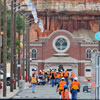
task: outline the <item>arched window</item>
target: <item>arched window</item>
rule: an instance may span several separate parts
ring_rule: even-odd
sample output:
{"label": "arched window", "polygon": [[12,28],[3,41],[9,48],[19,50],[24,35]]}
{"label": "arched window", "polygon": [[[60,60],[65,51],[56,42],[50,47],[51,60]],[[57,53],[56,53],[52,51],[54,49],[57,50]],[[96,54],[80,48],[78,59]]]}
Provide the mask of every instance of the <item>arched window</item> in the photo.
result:
{"label": "arched window", "polygon": [[37,56],[37,50],[36,49],[32,49],[32,58],[36,58]]}
{"label": "arched window", "polygon": [[98,50],[97,49],[93,49],[93,53],[96,53]]}
{"label": "arched window", "polygon": [[86,58],[89,59],[91,58],[91,49],[87,49],[86,52]]}

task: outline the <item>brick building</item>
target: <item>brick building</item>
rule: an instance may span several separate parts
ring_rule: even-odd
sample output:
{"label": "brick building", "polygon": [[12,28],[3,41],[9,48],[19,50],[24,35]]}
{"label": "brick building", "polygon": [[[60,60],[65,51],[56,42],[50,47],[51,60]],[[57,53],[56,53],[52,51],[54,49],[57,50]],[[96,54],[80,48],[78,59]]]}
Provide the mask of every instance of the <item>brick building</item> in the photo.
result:
{"label": "brick building", "polygon": [[[100,19],[100,15],[99,10],[100,12],[99,5],[100,0],[34,0],[37,2],[35,2],[38,14],[38,17],[42,19],[44,27],[44,32],[42,33],[38,27],[36,23],[35,25],[34,23],[30,25],[30,52],[32,60],[31,63],[31,67],[30,71],[32,72],[32,68],[36,67],[38,70],[43,69],[47,70],[46,69],[52,68],[59,69],[62,65],[63,69],[68,69],[69,72],[74,71],[76,76],[78,76],[82,79],[85,77],[91,77],[92,67],[92,62],[91,58],[93,53],[97,52],[98,48],[98,42],[95,40],[94,35],[98,31],[99,27],[98,23]],[[30,18],[32,18],[31,15]]]}
{"label": "brick building", "polygon": [[[100,19],[100,0],[30,0],[34,2],[35,2],[38,18],[41,18],[43,22],[44,28],[44,32],[42,33],[38,26],[38,24],[32,23],[31,22],[30,29],[30,52],[31,58],[32,58],[30,71],[32,72],[32,70],[35,66],[38,70],[43,69],[54,68],[58,69],[61,65],[65,70],[67,67],[68,71],[74,70],[73,71],[75,72],[76,76],[83,77],[91,77],[92,68],[91,57],[93,53],[97,51],[98,46],[98,42],[94,39],[94,35],[97,31],[98,33],[99,25],[98,23]],[[32,13],[31,15],[29,11],[30,16],[28,17],[33,18]],[[24,3],[23,0],[18,0],[19,2]]]}
{"label": "brick building", "polygon": [[47,37],[41,37],[39,41],[37,41],[31,42],[30,47],[30,51],[32,60],[31,63],[31,67],[30,71],[32,71],[32,68],[36,67],[38,70],[43,69],[47,70],[48,69],[53,68],[58,70],[62,65],[63,69],[67,69],[70,73],[70,71],[74,71],[76,76],[83,77],[91,77],[92,68],[91,57],[94,52],[97,52],[98,43],[96,41],[88,42],[82,41],[80,38],[76,37],[71,33],[65,30],[58,30],[53,32]]}

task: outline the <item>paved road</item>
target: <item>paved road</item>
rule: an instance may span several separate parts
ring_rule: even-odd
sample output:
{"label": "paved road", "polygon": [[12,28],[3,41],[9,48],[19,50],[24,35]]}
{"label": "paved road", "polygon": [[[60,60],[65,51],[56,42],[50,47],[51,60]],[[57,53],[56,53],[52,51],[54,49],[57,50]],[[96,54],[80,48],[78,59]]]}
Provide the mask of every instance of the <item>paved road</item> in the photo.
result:
{"label": "paved road", "polygon": [[[60,97],[58,92],[56,92],[56,85],[55,87],[51,87],[50,84],[47,84],[43,86],[44,85],[36,85],[36,89],[35,93],[32,93],[32,89],[28,87],[29,85],[28,83],[27,87],[25,84],[25,89],[20,91],[20,92],[16,94],[13,98],[16,99],[20,98],[21,100],[21,98],[24,99],[30,99],[34,98],[32,99],[41,98],[42,99],[47,98],[54,99],[52,98],[56,99]],[[78,93],[78,99],[93,99],[94,97],[94,95],[90,93],[83,93],[82,90],[82,86],[81,89],[80,93]]]}

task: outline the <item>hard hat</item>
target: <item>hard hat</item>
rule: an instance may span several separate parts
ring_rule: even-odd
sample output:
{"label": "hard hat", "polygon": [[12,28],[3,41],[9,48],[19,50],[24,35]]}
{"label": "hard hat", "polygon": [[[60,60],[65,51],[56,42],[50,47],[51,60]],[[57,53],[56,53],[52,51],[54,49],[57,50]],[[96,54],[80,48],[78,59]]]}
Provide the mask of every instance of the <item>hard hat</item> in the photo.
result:
{"label": "hard hat", "polygon": [[60,79],[64,80],[66,78],[63,77]]}
{"label": "hard hat", "polygon": [[41,70],[40,71],[41,73]]}
{"label": "hard hat", "polygon": [[68,69],[64,70],[67,71],[67,70]]}
{"label": "hard hat", "polygon": [[79,79],[76,77],[73,79],[77,81]]}
{"label": "hard hat", "polygon": [[69,86],[65,85],[64,84],[63,88],[67,88]]}
{"label": "hard hat", "polygon": [[34,70],[37,70],[35,67]]}

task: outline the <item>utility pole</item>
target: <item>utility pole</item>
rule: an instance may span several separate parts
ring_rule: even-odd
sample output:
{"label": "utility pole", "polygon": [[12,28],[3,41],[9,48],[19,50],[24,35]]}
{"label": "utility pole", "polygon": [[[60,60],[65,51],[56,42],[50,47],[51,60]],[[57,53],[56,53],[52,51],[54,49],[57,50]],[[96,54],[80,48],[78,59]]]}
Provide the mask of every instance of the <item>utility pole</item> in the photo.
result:
{"label": "utility pole", "polygon": [[[1,0],[0,1],[0,32],[1,30]],[[0,47],[0,71],[1,69],[1,45]],[[0,83],[1,81],[1,75],[0,77]],[[0,35],[1,37],[1,32]]]}
{"label": "utility pole", "polygon": [[[18,65],[20,65],[20,33],[18,33],[18,38],[19,42],[18,49]],[[19,86],[20,74],[20,67],[22,66],[18,66],[18,74],[17,72],[18,76],[18,88]],[[17,4],[20,5],[20,3]],[[19,8],[20,10],[20,7]]]}
{"label": "utility pole", "polygon": [[[18,34],[19,45],[18,46],[18,65],[20,65],[20,34]],[[18,66],[18,88],[19,86],[20,74],[20,66]]]}
{"label": "utility pole", "polygon": [[[16,89],[16,72],[17,68],[15,67],[17,67],[16,62],[16,10],[14,13],[14,81],[15,79],[14,89]],[[14,9],[16,6],[16,0],[14,0]]]}
{"label": "utility pole", "polygon": [[28,23],[28,19],[26,19],[26,79],[29,74],[28,73],[28,27],[29,27]]}
{"label": "utility pole", "polygon": [[4,0],[4,30],[3,28],[4,32],[3,43],[3,57],[4,69],[3,82],[3,96],[6,97],[6,69],[7,55],[7,25],[6,12],[6,0]]}
{"label": "utility pole", "polygon": [[24,64],[25,60],[24,62],[25,58],[25,30],[23,33],[23,81],[25,78],[25,73],[24,75],[25,67],[25,62]]}
{"label": "utility pole", "polygon": [[30,76],[30,41],[29,28],[29,23],[28,25],[28,33],[27,34],[28,38],[27,36],[28,41],[27,39],[28,45],[28,60],[27,58],[28,62],[28,80]]}
{"label": "utility pole", "polygon": [[13,0],[11,2],[11,66],[10,71],[11,75],[10,82],[11,80],[10,91],[13,92],[13,76],[14,78],[13,74],[14,62],[14,17],[13,6],[13,2],[14,4]]}

